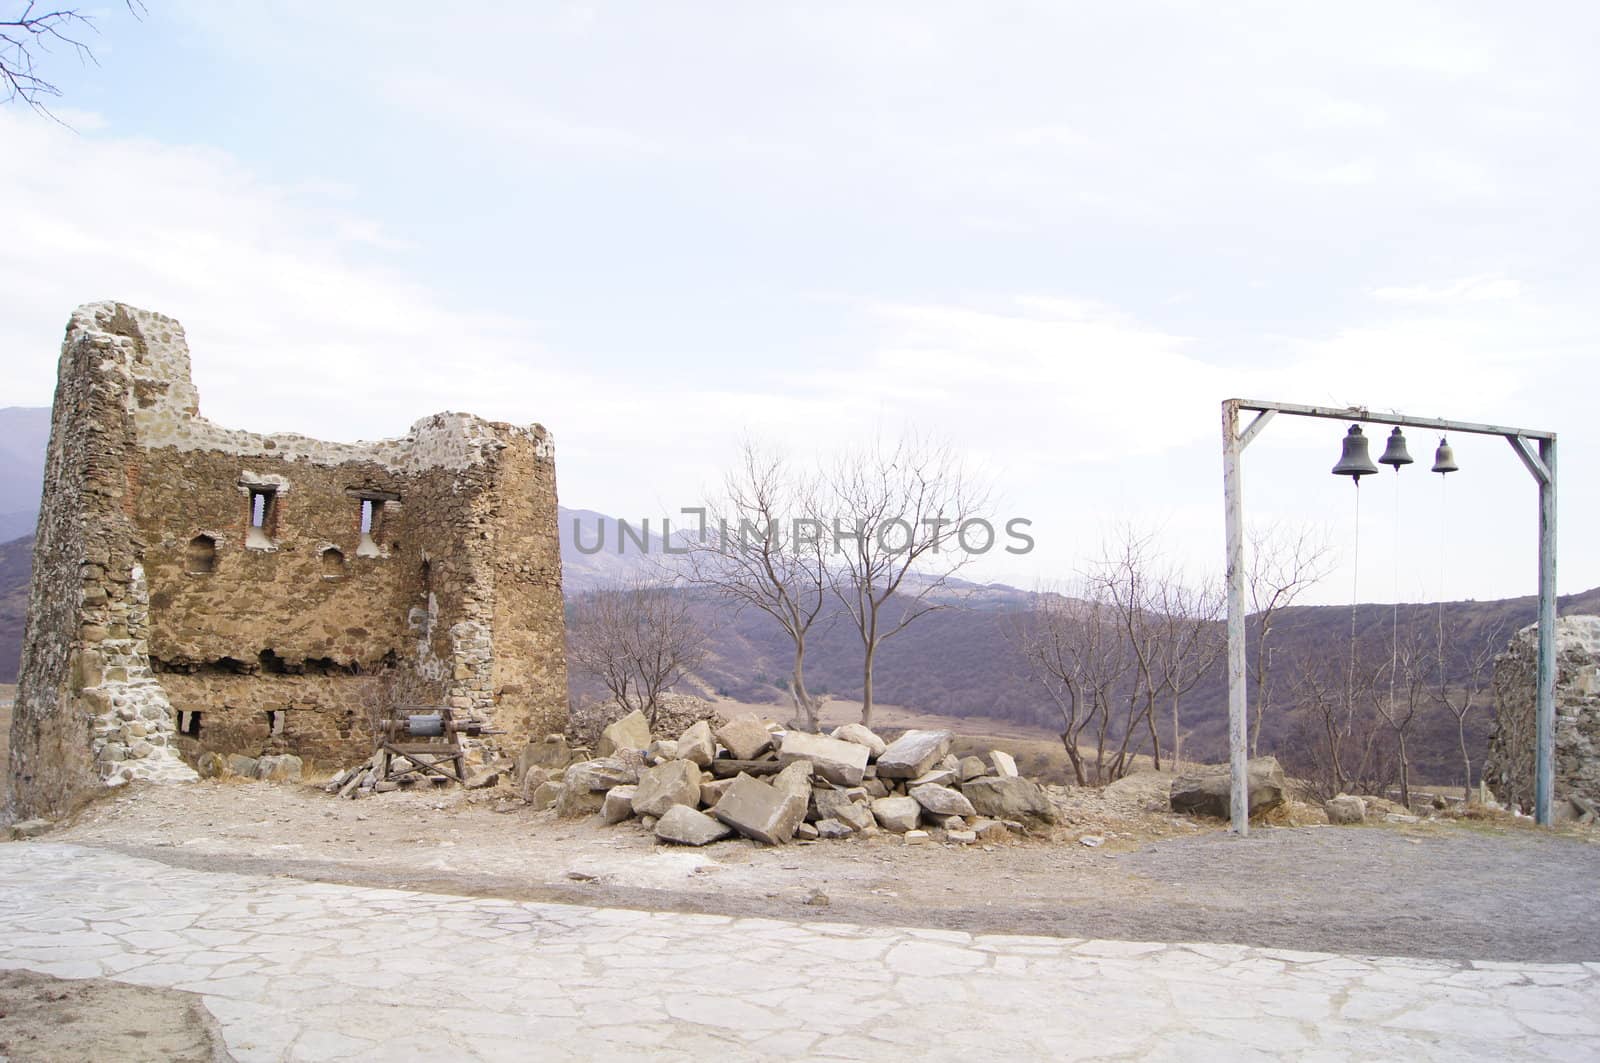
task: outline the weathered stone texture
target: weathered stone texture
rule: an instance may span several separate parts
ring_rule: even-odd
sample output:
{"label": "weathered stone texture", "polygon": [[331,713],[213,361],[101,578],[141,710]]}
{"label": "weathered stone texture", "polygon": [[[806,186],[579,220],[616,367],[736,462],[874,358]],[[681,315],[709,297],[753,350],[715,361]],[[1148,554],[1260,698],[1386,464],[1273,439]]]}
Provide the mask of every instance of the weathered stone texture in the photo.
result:
{"label": "weathered stone texture", "polygon": [[[325,763],[367,754],[374,716],[395,704],[445,704],[491,718],[506,751],[564,727],[566,694],[553,448],[541,426],[519,428],[450,412],[422,419],[404,438],[340,445],[287,434],[267,436],[221,428],[200,417],[183,328],[171,318],[109,302],[75,311],[62,350],[11,749],[13,814],[60,815],[105,782],[194,777],[176,753],[293,754]],[[263,526],[252,527],[252,492],[265,495]],[[371,530],[362,532],[363,502],[370,504]]]}
{"label": "weathered stone texture", "polygon": [[[1554,793],[1557,804],[1571,797],[1600,803],[1600,617],[1583,615],[1557,618],[1555,633],[1556,651]],[[1493,678],[1494,716],[1482,777],[1502,804],[1528,812],[1533,811],[1533,791],[1537,649],[1537,624],[1519,631],[1496,661]]]}

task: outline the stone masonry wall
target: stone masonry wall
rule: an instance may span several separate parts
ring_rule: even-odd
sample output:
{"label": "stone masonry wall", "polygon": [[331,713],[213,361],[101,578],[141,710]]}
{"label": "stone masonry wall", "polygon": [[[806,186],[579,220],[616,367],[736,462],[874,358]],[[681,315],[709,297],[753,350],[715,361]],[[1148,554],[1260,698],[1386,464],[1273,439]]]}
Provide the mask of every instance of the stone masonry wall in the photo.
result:
{"label": "stone masonry wall", "polygon": [[[1600,803],[1600,616],[1566,616],[1556,621],[1557,672],[1555,694],[1554,794],[1557,801],[1575,795]],[[1514,635],[1506,651],[1496,659],[1493,683],[1495,714],[1483,776],[1499,800],[1508,806],[1532,812],[1537,664],[1537,625],[1530,625]]]}
{"label": "stone masonry wall", "polygon": [[105,782],[193,777],[177,754],[290,752],[332,764],[369,752],[374,718],[394,704],[445,704],[492,718],[507,749],[565,723],[565,672],[553,450],[547,433],[448,412],[423,419],[404,438],[352,445],[223,429],[200,417],[183,330],[174,320],[116,303],[83,306],[72,316],[62,354],[11,753],[13,815],[58,815]]}

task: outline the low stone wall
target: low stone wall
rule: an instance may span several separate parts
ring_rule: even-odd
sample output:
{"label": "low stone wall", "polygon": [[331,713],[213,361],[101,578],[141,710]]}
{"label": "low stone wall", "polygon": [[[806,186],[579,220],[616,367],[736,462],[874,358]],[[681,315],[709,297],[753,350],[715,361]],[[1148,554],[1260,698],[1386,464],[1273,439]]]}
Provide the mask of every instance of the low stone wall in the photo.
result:
{"label": "low stone wall", "polygon": [[[1557,801],[1574,796],[1600,803],[1600,616],[1567,616],[1556,622],[1557,671],[1555,695],[1555,739],[1554,790]],[[1509,807],[1532,811],[1534,798],[1535,710],[1537,671],[1537,625],[1520,630],[1497,660],[1493,679],[1494,719],[1483,777],[1499,801]]]}

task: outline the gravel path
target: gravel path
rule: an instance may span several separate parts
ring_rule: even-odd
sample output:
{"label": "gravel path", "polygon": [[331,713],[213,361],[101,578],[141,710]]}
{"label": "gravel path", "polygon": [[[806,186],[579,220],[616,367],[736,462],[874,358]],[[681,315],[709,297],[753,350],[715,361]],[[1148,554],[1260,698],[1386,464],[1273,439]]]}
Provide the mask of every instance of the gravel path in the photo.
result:
{"label": "gravel path", "polygon": [[1471,826],[1446,827],[1314,827],[1256,831],[1242,840],[1224,832],[1169,840],[1117,858],[1119,868],[1152,881],[1188,902],[1164,913],[1148,912],[1170,939],[1228,940],[1242,943],[1404,955],[1556,962],[1600,959],[1600,844],[1525,829],[1488,834]]}
{"label": "gravel path", "polygon": [[502,814],[461,799],[399,794],[353,803],[290,787],[202,784],[142,790],[92,808],[77,824],[47,836],[196,870],[287,876],[304,880],[621,908],[1137,941],[1211,942],[1377,955],[1528,962],[1600,961],[1600,910],[1592,903],[1600,877],[1600,845],[1595,832],[1563,834],[1471,823],[1256,829],[1244,840],[1215,828],[1144,843],[1119,837],[1098,849],[1077,845],[1071,835],[983,848],[902,845],[896,837],[768,848],[737,840],[695,850],[659,846],[637,825],[609,827],[522,810]]}

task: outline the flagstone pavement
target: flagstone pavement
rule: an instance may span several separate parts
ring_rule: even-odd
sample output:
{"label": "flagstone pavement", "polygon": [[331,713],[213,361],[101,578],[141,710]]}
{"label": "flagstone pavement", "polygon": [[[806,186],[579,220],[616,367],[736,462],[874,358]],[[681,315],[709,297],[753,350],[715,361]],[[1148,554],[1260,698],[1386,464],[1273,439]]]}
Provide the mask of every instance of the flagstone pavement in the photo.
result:
{"label": "flagstone pavement", "polygon": [[97,977],[200,993],[237,1060],[640,1060],[1087,1059],[1600,1059],[1600,964],[1475,963],[1349,956],[1216,944],[1172,944],[1051,938],[595,908],[313,883],[287,878],[189,871],[89,847],[34,841],[0,845],[0,969],[23,968],[67,978]]}

